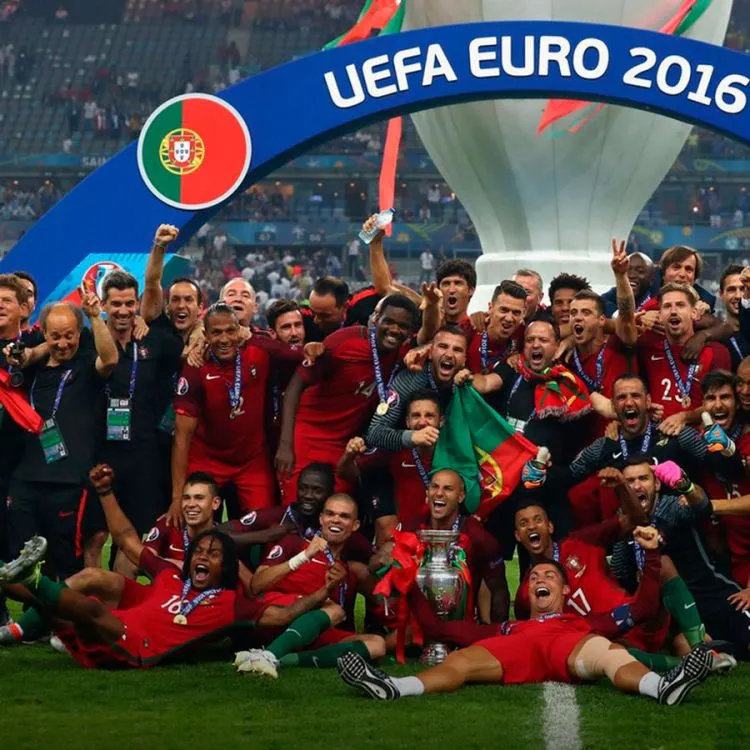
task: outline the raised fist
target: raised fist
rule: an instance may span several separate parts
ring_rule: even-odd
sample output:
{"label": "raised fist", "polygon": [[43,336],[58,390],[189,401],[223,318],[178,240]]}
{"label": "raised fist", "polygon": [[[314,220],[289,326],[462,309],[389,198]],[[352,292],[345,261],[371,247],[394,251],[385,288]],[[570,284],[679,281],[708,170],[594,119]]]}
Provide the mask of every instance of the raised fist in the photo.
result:
{"label": "raised fist", "polygon": [[162,224],[157,229],[154,238],[154,245],[161,246],[166,246],[175,240],[176,240],[179,234],[179,229],[175,226],[167,224]]}
{"label": "raised fist", "polygon": [[89,478],[93,487],[99,495],[104,494],[110,490],[114,479],[114,471],[108,464],[98,464],[89,471]]}

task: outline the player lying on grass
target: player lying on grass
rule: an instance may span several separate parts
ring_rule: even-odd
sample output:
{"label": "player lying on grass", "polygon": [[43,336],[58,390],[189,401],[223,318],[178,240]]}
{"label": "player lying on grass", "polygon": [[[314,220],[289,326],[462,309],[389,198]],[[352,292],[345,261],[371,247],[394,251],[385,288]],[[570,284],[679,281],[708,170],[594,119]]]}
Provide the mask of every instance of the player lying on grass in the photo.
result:
{"label": "player lying on grass", "polygon": [[410,602],[427,637],[469,646],[450,654],[442,664],[414,676],[395,678],[373,667],[356,654],[346,653],[338,659],[338,670],[343,680],[374,699],[387,700],[436,692],[452,692],[469,683],[514,684],[553,681],[572,683],[607,677],[618,690],[647,696],[669,706],[681,703],[693,688],[708,677],[711,657],[706,647],[699,646],[688,654],[677,667],[662,677],[646,668],[623,648],[609,640],[637,622],[652,617],[658,608],[659,565],[658,534],[655,529],[638,527],[633,534],[646,552],[646,565],[638,596],[632,605],[585,619],[578,614],[563,614],[564,603],[570,592],[567,573],[561,564],[553,560],[535,562],[529,574],[530,621],[508,621],[502,625],[478,625],[466,622],[443,622],[436,617],[423,595],[414,587],[409,594]]}
{"label": "player lying on grass", "polygon": [[[544,508],[534,503],[519,508],[515,513],[516,538],[529,554],[531,561],[554,559],[562,564],[571,582],[571,593],[565,602],[564,611],[577,613],[585,617],[592,613],[606,613],[633,600],[633,596],[621,587],[608,571],[606,557],[607,551],[613,544],[630,536],[635,523],[648,524],[648,515],[642,507],[635,492],[629,488],[625,475],[616,468],[606,468],[598,473],[603,485],[614,487],[624,512],[601,523],[579,529],[558,542],[553,540],[554,528]],[[655,617],[620,635],[617,640],[630,648],[630,653],[652,669],[666,669],[679,663],[679,657],[656,653],[673,641],[675,652],[681,656],[706,639],[706,632],[690,592],[669,558],[661,555],[661,605]],[[527,576],[519,586],[515,602],[515,612],[518,619],[527,619],[529,610]],[[714,671],[730,670],[736,665],[736,660],[727,654],[712,650]],[[643,553],[639,544],[631,539],[632,556],[643,564]],[[670,638],[670,613],[680,632],[674,639]]]}
{"label": "player lying on grass", "polygon": [[[100,465],[91,471],[91,479],[100,497],[110,531],[115,542],[128,558],[151,577],[153,582],[142,602],[126,610],[112,609],[100,601],[68,588],[41,575],[41,565],[46,549],[46,541],[38,536],[27,542],[18,558],[0,568],[0,585],[7,595],[22,602],[39,606],[71,655],[83,666],[93,668],[148,668],[221,637],[232,628],[242,626],[285,627],[302,614],[317,607],[337,609],[337,605],[329,603],[329,596],[342,582],[339,569],[329,569],[324,584],[316,591],[285,606],[272,605],[245,594],[239,586],[237,553],[233,543],[226,535],[212,528],[197,535],[190,544],[182,569],[158,557],[141,542],[135,529],[124,515],[111,491],[111,470]],[[341,616],[335,611],[330,620]]]}
{"label": "player lying on grass", "polygon": [[[166,526],[166,517],[162,517],[148,535],[144,544],[156,555],[181,566],[184,561],[191,542],[197,535],[214,527],[214,513],[220,506],[221,502],[215,482],[209,475],[199,472],[195,472],[187,477],[183,490],[181,507],[183,523],[181,530],[174,526]],[[144,584],[115,572],[99,568],[86,568],[65,580],[66,587],[96,598],[113,609],[127,609],[140,603],[150,594],[150,588]],[[15,645],[22,642],[32,642],[43,636],[49,626],[37,608],[31,607],[24,612],[19,621],[0,629],[0,645]],[[90,477],[106,489],[111,486],[114,474],[109,467],[99,466],[91,470]],[[240,565],[240,579],[249,587],[251,573]]]}
{"label": "player lying on grass", "polygon": [[[261,601],[284,606],[290,605],[314,591],[335,571],[341,583],[334,595],[343,611],[351,612],[360,582],[369,581],[366,566],[360,563],[344,561],[341,554],[359,527],[357,503],[348,495],[339,492],[326,500],[319,518],[320,530],[311,539],[298,533],[289,534],[270,550],[254,576],[251,588],[260,595]],[[235,663],[239,671],[257,673],[275,678],[283,656],[285,664],[316,667],[333,666],[341,653],[351,650],[370,660],[384,656],[386,648],[384,639],[379,635],[357,633],[336,627],[344,618],[337,621],[312,612],[297,621],[284,633],[282,628],[256,629],[253,635],[257,643],[271,643],[266,649],[252,649],[238,653]],[[311,646],[308,652],[292,653]]]}

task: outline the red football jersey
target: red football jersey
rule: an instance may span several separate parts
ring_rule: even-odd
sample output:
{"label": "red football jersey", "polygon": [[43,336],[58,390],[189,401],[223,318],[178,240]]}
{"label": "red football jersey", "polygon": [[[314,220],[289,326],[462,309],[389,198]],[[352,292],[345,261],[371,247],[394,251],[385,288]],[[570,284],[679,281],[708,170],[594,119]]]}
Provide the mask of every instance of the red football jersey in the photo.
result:
{"label": "red football jersey", "polygon": [[[628,358],[622,344],[617,336],[611,334],[597,351],[587,355],[581,354],[576,347],[577,361],[572,351],[566,365],[585,382],[589,392],[596,391],[608,398],[612,398],[614,381],[619,377],[627,373],[634,374],[638,373],[637,359],[633,356]],[[597,379],[600,373],[601,380]],[[599,360],[601,364],[597,367]],[[579,371],[578,362],[581,367]]]}
{"label": "red football jersey", "polygon": [[512,337],[504,340],[494,340],[487,337],[486,359],[483,355],[483,335],[477,334],[472,337],[468,346],[467,357],[467,367],[474,373],[485,373],[493,371],[494,366],[506,362],[509,357],[522,351],[525,326],[519,325]]}
{"label": "red football jersey", "polygon": [[[323,552],[319,552],[310,561],[288,575],[275,585],[274,592],[306,596],[314,593],[325,586],[327,571],[331,564],[328,558]],[[262,562],[260,566],[275,566],[288,561],[297,554],[306,550],[311,541],[296,534],[289,534],[272,547]],[[347,564],[341,561],[346,566],[348,575],[345,587],[345,601],[346,605],[353,603],[356,593],[356,578]]]}
{"label": "red football jersey", "polygon": [[[363,431],[379,401],[374,368],[367,327],[353,326],[336,331],[324,340],[326,350],[313,367],[299,367],[297,371],[308,386],[302,395],[297,415],[295,429],[306,434],[314,434],[319,442],[345,443],[349,439]],[[401,350],[379,354],[384,386],[388,383],[393,369],[406,351],[407,343]]]}
{"label": "red football jersey", "polygon": [[[679,401],[680,395],[665,349],[665,337],[648,331],[638,338],[637,348],[641,371],[647,381],[652,401],[664,406],[664,417],[695,408],[702,402],[703,396],[700,383],[704,376],[714,369],[732,369],[729,353],[725,347],[715,342],[708,343],[700,353],[690,390],[690,407],[685,406]],[[681,359],[682,346],[671,345],[671,350],[681,381],[686,384],[690,364]]]}
{"label": "red football jersey", "polygon": [[198,419],[198,425],[190,444],[189,463],[197,463],[200,457],[207,457],[231,466],[241,466],[268,450],[265,432],[263,428],[266,405],[266,394],[270,365],[269,353],[254,344],[252,339],[241,351],[241,381],[239,406],[232,411],[229,395],[235,380],[235,362],[221,363],[210,361],[198,369],[185,364],[177,386],[177,395],[174,402],[175,412]]}
{"label": "red football jersey", "polygon": [[[722,515],[718,517],[726,537],[726,542],[730,553],[733,577],[744,589],[750,585],[750,516],[730,515]],[[750,478],[745,477],[742,481],[724,483],[714,474],[710,472],[704,472],[701,478],[701,484],[711,498],[716,499],[726,498],[728,500],[750,494]],[[745,433],[736,442],[737,449],[744,459],[750,458],[750,433]]]}
{"label": "red football jersey", "polygon": [[[630,601],[630,595],[618,586],[609,574],[606,562],[606,545],[620,536],[620,524],[616,517],[597,525],[574,532],[559,544],[555,543],[553,556],[565,567],[568,574],[571,592],[565,606],[565,611],[582,615],[606,613],[617,607]],[[515,601],[516,614],[530,612],[530,602],[528,590],[528,571],[519,586]]]}
{"label": "red football jersey", "polygon": [[[151,529],[144,542],[149,549],[158,557],[181,564],[185,559],[187,548],[183,531],[173,526],[167,526],[166,517],[158,518],[155,526]],[[190,539],[188,538],[188,547]]]}
{"label": "red football jersey", "polygon": [[[139,605],[126,610],[114,610],[113,614],[125,625],[127,631],[122,638],[129,652],[135,648],[145,666],[155,663],[174,650],[189,646],[190,642],[215,634],[219,635],[224,628],[241,621],[256,622],[267,607],[258,600],[247,598],[235,590],[222,590],[205,600],[186,616],[187,623],[183,625],[175,623],[173,618],[180,613],[183,588],[184,584],[177,566],[158,557],[149,548],[144,548],[139,564],[153,579],[151,595]],[[191,588],[186,595],[186,601],[192,601],[200,594]]]}

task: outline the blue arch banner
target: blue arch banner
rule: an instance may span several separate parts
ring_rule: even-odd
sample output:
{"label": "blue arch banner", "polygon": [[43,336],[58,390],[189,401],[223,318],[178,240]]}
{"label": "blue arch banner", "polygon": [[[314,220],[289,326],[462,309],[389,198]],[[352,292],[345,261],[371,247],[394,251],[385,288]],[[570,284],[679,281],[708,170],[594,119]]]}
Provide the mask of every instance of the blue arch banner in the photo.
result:
{"label": "blue arch banner", "polygon": [[[556,22],[489,22],[432,28],[386,36],[304,57],[244,80],[220,93],[220,98],[233,107],[246,125],[252,157],[241,190],[318,144],[371,122],[406,113],[462,101],[503,98],[561,98],[613,103],[652,111],[715,130],[741,142],[750,143],[749,113],[750,59],[744,54],[689,39],[625,27]],[[178,209],[164,203],[148,188],[139,171],[136,144],[132,144],[94,172],[41,219],[0,263],[0,272],[23,268],[38,277],[41,301],[48,297],[63,279],[90,254],[109,255],[148,251],[155,226],[166,221],[180,227],[182,244],[222,206],[222,202],[197,211]],[[182,143],[174,148],[179,160]]]}

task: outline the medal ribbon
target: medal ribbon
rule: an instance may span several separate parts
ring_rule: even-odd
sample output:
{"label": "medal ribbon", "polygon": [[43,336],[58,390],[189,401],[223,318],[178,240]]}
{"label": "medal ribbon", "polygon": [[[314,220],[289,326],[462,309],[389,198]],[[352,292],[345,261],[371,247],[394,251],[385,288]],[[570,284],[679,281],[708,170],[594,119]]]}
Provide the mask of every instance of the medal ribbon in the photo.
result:
{"label": "medal ribbon", "polygon": [[[182,532],[183,536],[183,546],[185,554],[187,555],[188,550],[190,543],[190,541],[186,527],[185,529],[184,527]],[[184,593],[183,596],[184,598]]]}
{"label": "medal ribbon", "polygon": [[[137,342],[133,341],[133,355],[130,374],[128,399],[132,400],[135,391],[138,360],[138,349]],[[105,390],[108,397],[111,397],[111,391],[108,383],[105,388]]]}
{"label": "medal ribbon", "polygon": [[664,351],[671,370],[676,387],[682,398],[685,399],[689,397],[695,375],[699,366],[695,363],[691,363],[688,368],[687,380],[684,383],[680,374],[668,340],[664,338]]}
{"label": "medal ribbon", "polygon": [[[63,374],[59,382],[50,418],[54,418],[59,408],[64,388],[67,382],[72,375],[72,370],[68,369]],[[34,398],[33,394],[36,386],[36,377],[30,390],[30,404],[32,408],[35,408],[34,403]]]}
{"label": "medal ribbon", "polygon": [[558,543],[554,542],[553,543],[553,547],[552,552],[554,561],[559,563],[560,561],[560,548]]}
{"label": "medal ribbon", "polygon": [[187,617],[204,601],[222,591],[222,588],[212,588],[199,593],[193,600],[189,601],[186,598],[192,584],[189,577],[184,583],[181,598],[179,616]]}
{"label": "medal ribbon", "polygon": [[238,348],[238,350],[235,358],[234,379],[232,388],[228,389],[229,400],[231,411],[235,411],[238,407],[240,403],[242,382],[241,371],[241,354]]}
{"label": "medal ribbon", "polygon": [[742,349],[739,345],[736,334],[735,336],[730,337],[729,341],[738,355],[740,360],[744,359],[744,355]]}
{"label": "medal ribbon", "polygon": [[[338,592],[339,604],[343,607],[346,603],[348,591],[348,585],[345,580],[339,587]],[[324,548],[323,553],[331,566],[335,565],[336,561],[330,549],[328,548]],[[317,532],[315,536],[322,536],[321,532]]]}
{"label": "medal ribbon", "polygon": [[370,326],[368,330],[369,341],[371,352],[378,394],[380,403],[387,404],[389,392],[393,381],[400,368],[397,364],[393,369],[387,385],[384,382],[381,364],[379,354],[377,350],[376,329],[374,326]]}
{"label": "medal ribbon", "polygon": [[601,391],[603,383],[603,361],[606,345],[602,345],[596,359],[596,379],[594,380],[585,372],[579,357],[578,350],[574,346],[572,354],[574,365],[577,373],[592,391]]}
{"label": "medal ribbon", "polygon": [[639,573],[643,572],[645,565],[645,551],[637,542],[633,541],[634,552],[635,556],[636,565]]}
{"label": "medal ribbon", "polygon": [[[508,397],[507,405],[509,406],[511,401],[513,397],[516,393],[520,385],[523,380],[523,375],[519,374],[514,382]],[[534,417],[536,409],[532,408],[530,415],[526,421],[530,421]]]}
{"label": "medal ribbon", "polygon": [[418,451],[416,447],[411,449],[412,456],[416,466],[422,482],[426,489],[430,484],[429,475]]}
{"label": "medal ribbon", "polygon": [[489,352],[489,336],[486,331],[482,333],[480,344],[480,355],[482,370],[485,371],[489,368],[490,364],[494,367],[498,364],[506,361],[515,351],[515,340],[506,345],[506,349],[490,361]]}
{"label": "medal ribbon", "polygon": [[290,504],[286,509],[281,521],[282,526],[286,519],[288,519],[295,525],[298,533],[301,537],[307,540],[311,540],[316,534],[316,530],[311,527],[303,528],[296,513]]}
{"label": "medal ribbon", "polygon": [[[649,449],[652,437],[652,432],[653,426],[651,422],[649,422],[646,432],[644,435],[639,452],[643,455],[648,455],[647,453]],[[626,442],[623,437],[620,431],[618,435],[618,440],[623,456],[626,461],[629,457],[629,450]]]}

